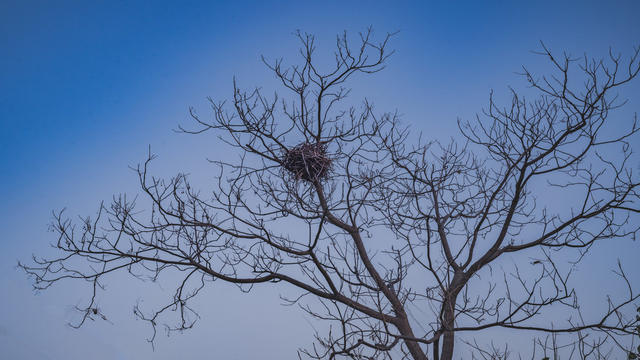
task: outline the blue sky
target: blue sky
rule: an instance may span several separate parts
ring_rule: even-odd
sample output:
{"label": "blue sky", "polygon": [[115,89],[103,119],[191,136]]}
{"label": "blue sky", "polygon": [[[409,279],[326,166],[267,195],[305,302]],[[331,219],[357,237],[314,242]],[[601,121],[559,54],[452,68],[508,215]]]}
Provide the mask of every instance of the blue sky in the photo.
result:
{"label": "blue sky", "polygon": [[[148,329],[132,320],[130,299],[110,298],[119,326],[95,324],[76,332],[63,325],[72,316],[67,309],[83,294],[71,284],[34,297],[26,277],[14,269],[17,260],[41,252],[53,238],[46,228],[52,210],[67,207],[72,214],[90,214],[101,200],[109,200],[113,193],[136,191],[134,174],[127,167],[143,160],[148,145],[161,156],[157,173],[168,175],[181,171],[203,174],[207,158],[219,157],[224,149],[211,137],[188,138],[171,132],[179,124],[188,124],[188,106],[193,106],[202,114],[207,114],[206,97],[229,98],[233,76],[245,87],[262,86],[275,90],[273,78],[260,62],[260,56],[294,58],[297,44],[291,33],[297,29],[316,34],[320,49],[331,49],[335,35],[345,29],[354,32],[373,26],[378,32],[399,31],[391,46],[397,50],[384,73],[354,80],[354,103],[366,95],[382,110],[399,110],[405,122],[433,137],[455,136],[455,118],[473,116],[486,102],[489,89],[506,92],[507,86],[523,85],[515,73],[524,64],[539,66],[541,59],[531,54],[543,40],[553,50],[604,56],[610,46],[626,54],[640,44],[640,1],[451,1],[447,2],[335,1],[228,1],[141,2],[127,1],[4,1],[0,2],[0,224],[3,230],[0,245],[2,304],[0,312],[0,347],[9,350],[10,358],[83,359],[96,348],[104,358],[173,358],[187,349],[199,355],[215,344],[221,358],[242,359],[268,350],[276,358],[292,358],[295,345],[282,343],[273,330],[282,329],[293,342],[310,340],[311,329],[304,320],[277,306],[277,295],[265,290],[257,303],[224,286],[210,290],[211,302],[223,308],[233,301],[232,311],[208,310],[198,328],[186,334],[161,339],[155,354],[144,340]],[[638,84],[628,90],[630,101],[625,117],[640,108]],[[251,346],[241,346],[236,337],[240,334],[264,339]],[[120,287],[115,293],[128,291],[137,284]],[[290,321],[275,324],[276,315]],[[218,326],[223,323],[237,324],[231,329]],[[242,304],[251,304],[252,311],[243,310]]]}

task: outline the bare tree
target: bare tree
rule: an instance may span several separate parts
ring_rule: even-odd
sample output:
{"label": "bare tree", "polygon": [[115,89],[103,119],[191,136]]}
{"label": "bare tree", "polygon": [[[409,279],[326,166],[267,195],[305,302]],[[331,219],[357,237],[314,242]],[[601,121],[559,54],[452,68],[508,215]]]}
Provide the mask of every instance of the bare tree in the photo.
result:
{"label": "bare tree", "polygon": [[[287,300],[312,316],[332,324],[326,333],[318,333],[313,345],[299,351],[299,357],[372,359],[399,358],[452,360],[455,346],[467,344],[474,358],[506,358],[513,355],[509,348],[474,340],[473,335],[504,327],[534,340],[533,359],[564,349],[575,358],[605,358],[629,349],[638,323],[635,310],[639,296],[619,263],[616,275],[629,289],[625,298],[611,298],[601,314],[582,314],[571,275],[574,266],[601,242],[632,238],[638,232],[639,182],[629,141],[638,131],[635,119],[626,126],[608,124],[610,112],[623,105],[614,90],[635,78],[640,70],[639,49],[627,60],[611,52],[605,61],[554,55],[543,44],[541,54],[549,60],[554,72],[540,78],[524,68],[523,74],[538,97],[531,101],[512,89],[509,104],[500,107],[492,94],[487,108],[473,121],[459,121],[460,142],[423,142],[392,113],[376,114],[368,101],[353,107],[342,105],[349,92],[345,85],[350,77],[381,71],[392,52],[387,49],[391,33],[377,43],[369,29],[353,42],[345,33],[337,37],[334,64],[324,73],[314,59],[314,37],[299,32],[301,65],[285,66],[282,60],[264,61],[289,94],[283,98],[266,96],[258,89],[246,92],[234,84],[231,104],[211,100],[213,116],[207,120],[191,112],[196,127],[179,128],[190,135],[213,132],[241,155],[238,161],[217,160],[217,187],[207,196],[192,188],[184,173],[167,180],[150,176],[151,154],[137,169],[142,191],[151,204],[150,212],[137,212],[135,203],[120,195],[109,205],[101,205],[96,217],[75,225],[60,212],[55,215],[58,257],[19,265],[35,279],[35,287],[42,290],[63,279],[83,279],[92,285],[91,301],[82,308],[83,320],[103,315],[95,304],[104,278],[121,271],[158,278],[170,270],[184,274],[168,304],[150,313],[136,307],[134,313],[151,324],[154,335],[162,315],[173,309],[179,316],[170,329],[192,328],[197,315],[189,302],[213,279],[237,284],[242,287],[281,282],[296,288],[299,296]],[[565,206],[544,199],[548,189],[562,189],[578,200]],[[574,335],[576,339],[560,344],[559,335]],[[528,357],[521,348],[514,352]]]}

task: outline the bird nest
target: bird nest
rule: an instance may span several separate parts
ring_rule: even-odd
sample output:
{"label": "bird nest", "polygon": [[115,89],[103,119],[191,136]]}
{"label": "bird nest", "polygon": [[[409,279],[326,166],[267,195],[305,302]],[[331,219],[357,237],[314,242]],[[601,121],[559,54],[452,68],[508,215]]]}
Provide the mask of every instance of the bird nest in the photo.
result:
{"label": "bird nest", "polygon": [[317,181],[327,178],[331,165],[331,160],[328,156],[326,143],[302,143],[294,147],[285,151],[282,160],[282,167],[286,170],[297,180],[303,180],[311,182]]}

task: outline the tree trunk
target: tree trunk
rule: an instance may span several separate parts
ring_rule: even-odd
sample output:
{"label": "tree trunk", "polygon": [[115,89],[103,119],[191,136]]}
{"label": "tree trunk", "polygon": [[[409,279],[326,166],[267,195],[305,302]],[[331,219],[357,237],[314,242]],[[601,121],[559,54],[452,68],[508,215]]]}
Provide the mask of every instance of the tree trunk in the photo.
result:
{"label": "tree trunk", "polygon": [[[425,352],[421,348],[419,343],[414,341],[405,340],[405,344],[409,352],[414,360],[428,360]],[[400,317],[401,323],[396,325],[396,326],[401,334],[408,337],[415,337],[415,336],[406,317],[406,315],[403,310]]]}
{"label": "tree trunk", "polygon": [[442,343],[442,348],[440,354],[440,360],[452,360],[453,357],[455,334],[452,330],[455,326],[455,307],[458,295],[465,281],[463,276],[456,274],[451,283],[448,294],[446,294],[443,304],[442,311],[442,322],[441,326],[443,330]]}
{"label": "tree trunk", "polygon": [[426,355],[422,350],[417,342],[413,341],[405,340],[405,343],[408,349],[414,360],[428,360],[428,359]]}
{"label": "tree trunk", "polygon": [[438,360],[440,359],[439,354],[440,351],[439,346],[439,338],[436,338],[433,344],[433,360]]}
{"label": "tree trunk", "polygon": [[[454,343],[455,333],[452,331],[445,330],[443,334],[442,348],[441,353],[440,360],[451,360],[453,357]],[[443,312],[443,327],[446,329],[452,329],[454,326],[454,313],[455,299],[454,302],[449,305],[449,301],[445,302]]]}

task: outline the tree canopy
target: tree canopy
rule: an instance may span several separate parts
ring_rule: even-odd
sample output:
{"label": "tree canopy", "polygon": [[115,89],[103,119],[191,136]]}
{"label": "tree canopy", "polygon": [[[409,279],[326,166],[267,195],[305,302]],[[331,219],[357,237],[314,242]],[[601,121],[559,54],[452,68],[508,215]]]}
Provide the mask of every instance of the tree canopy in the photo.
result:
{"label": "tree canopy", "polygon": [[[268,96],[259,88],[246,91],[234,83],[231,101],[211,101],[212,116],[205,118],[192,111],[193,125],[178,128],[188,134],[213,134],[241,157],[236,161],[223,156],[213,161],[218,171],[213,189],[195,190],[184,173],[164,180],[150,174],[153,153],[137,168],[141,192],[151,205],[142,212],[133,200],[121,195],[109,204],[101,204],[97,216],[75,223],[58,211],[52,227],[58,235],[56,258],[36,258],[20,265],[42,290],[65,279],[85,280],[93,286],[89,303],[78,309],[84,314],[78,328],[88,319],[104,316],[96,304],[103,280],[116,271],[156,279],[173,270],[183,275],[167,305],[151,312],[135,307],[134,315],[149,322],[154,334],[164,314],[173,310],[178,316],[167,328],[177,330],[192,328],[198,315],[189,302],[214,280],[238,284],[244,290],[280,281],[297,289],[298,296],[286,300],[311,316],[332,324],[327,332],[318,332],[314,343],[299,350],[300,357],[374,359],[397,358],[451,360],[464,342],[477,358],[507,358],[508,349],[472,340],[474,335],[502,327],[538,340],[531,351],[536,356],[556,351],[578,358],[605,358],[623,351],[628,355],[640,325],[636,311],[640,296],[620,263],[616,265],[617,280],[629,287],[625,298],[611,298],[599,314],[582,314],[580,303],[572,277],[574,265],[603,243],[633,238],[638,233],[639,202],[637,164],[630,143],[638,131],[636,119],[614,123],[609,117],[624,104],[615,91],[635,78],[640,70],[639,48],[627,59],[611,51],[605,60],[557,55],[543,45],[539,54],[548,60],[553,72],[540,76],[524,67],[521,73],[537,96],[532,99],[511,88],[510,101],[501,106],[491,93],[488,106],[472,121],[459,120],[459,136],[450,142],[416,136],[394,113],[377,113],[367,100],[358,105],[348,104],[348,81],[355,76],[367,76],[383,70],[390,57],[390,33],[377,41],[371,29],[352,39],[345,32],[337,37],[331,71],[316,62],[314,36],[297,32],[301,45],[298,65],[285,66],[283,60],[263,61],[281,83],[284,94]],[[575,203],[559,204],[549,200],[544,193],[561,190],[574,194]],[[557,347],[557,336],[570,336],[568,346]],[[513,259],[513,267],[500,263],[503,258]],[[418,318],[410,314],[415,308],[425,315]]]}

